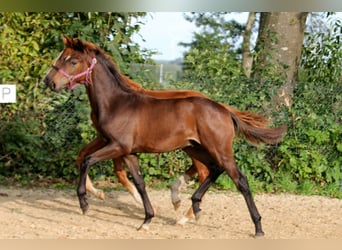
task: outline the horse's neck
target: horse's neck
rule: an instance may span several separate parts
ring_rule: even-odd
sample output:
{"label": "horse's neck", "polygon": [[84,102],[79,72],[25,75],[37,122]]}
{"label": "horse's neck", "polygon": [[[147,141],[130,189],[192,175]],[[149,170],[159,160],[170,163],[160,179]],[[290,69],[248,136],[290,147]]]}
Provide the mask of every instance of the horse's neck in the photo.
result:
{"label": "horse's neck", "polygon": [[127,98],[128,92],[122,86],[123,83],[119,84],[117,79],[106,70],[105,70],[103,65],[99,65],[93,70],[92,79],[92,83],[86,87],[88,96],[92,110],[98,118],[100,116],[101,112],[105,111],[109,109],[110,105],[116,101],[114,100],[119,100],[123,98],[123,97]]}
{"label": "horse's neck", "polygon": [[94,122],[94,119],[98,120],[99,109],[98,104],[95,98],[93,87],[93,85],[90,85],[86,87],[86,90],[88,97],[91,109],[91,118]]}

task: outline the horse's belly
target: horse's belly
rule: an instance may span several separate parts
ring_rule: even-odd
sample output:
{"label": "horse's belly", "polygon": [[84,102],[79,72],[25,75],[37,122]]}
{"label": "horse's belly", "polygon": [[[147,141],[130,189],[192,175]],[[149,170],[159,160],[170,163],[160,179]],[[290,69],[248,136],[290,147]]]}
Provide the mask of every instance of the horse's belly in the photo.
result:
{"label": "horse's belly", "polygon": [[164,137],[164,138],[156,140],[150,140],[137,146],[133,151],[137,153],[139,152],[142,153],[156,153],[169,152],[174,150],[183,148],[191,145],[191,138],[186,138],[168,137]]}

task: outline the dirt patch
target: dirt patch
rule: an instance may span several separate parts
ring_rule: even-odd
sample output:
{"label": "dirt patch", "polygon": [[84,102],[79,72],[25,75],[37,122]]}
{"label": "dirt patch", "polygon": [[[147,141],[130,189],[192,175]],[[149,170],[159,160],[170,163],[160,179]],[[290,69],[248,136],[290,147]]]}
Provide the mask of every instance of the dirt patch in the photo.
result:
{"label": "dirt patch", "polygon": [[[49,189],[12,189],[0,187],[0,239],[18,238],[23,239],[92,239],[96,238],[107,239],[133,239],[141,238],[148,239],[189,239],[244,239],[253,237],[254,227],[242,196],[237,193],[219,192],[221,193],[208,192],[201,206],[203,210],[201,219],[197,222],[192,220],[182,227],[175,225],[176,220],[180,218],[190,205],[190,194],[186,193],[182,194],[183,202],[179,211],[174,211],[170,199],[170,194],[168,190],[160,191],[148,190],[152,204],[157,211],[156,217],[152,220],[149,231],[143,232],[135,230],[143,222],[144,214],[143,208],[133,200],[126,191],[113,191],[106,193],[106,201],[100,201],[92,197],[88,198],[90,208],[87,215],[82,215],[79,206],[75,191],[64,191]],[[280,195],[267,195],[255,195],[255,202],[263,218],[263,226],[265,233],[265,238],[276,239],[335,239],[342,238],[342,200],[315,196],[309,197],[284,194]]]}

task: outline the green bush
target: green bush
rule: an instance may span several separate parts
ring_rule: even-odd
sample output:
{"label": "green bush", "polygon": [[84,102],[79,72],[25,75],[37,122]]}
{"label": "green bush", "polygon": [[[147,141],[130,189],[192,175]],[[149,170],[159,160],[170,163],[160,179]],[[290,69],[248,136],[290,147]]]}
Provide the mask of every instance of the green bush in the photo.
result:
{"label": "green bush", "polygon": [[[340,192],[342,177],[342,153],[341,149],[342,135],[342,128],[341,124],[342,110],[341,102],[342,94],[342,88],[340,84],[328,84],[314,83],[298,85],[294,99],[294,106],[289,112],[289,116],[290,128],[288,134],[279,149],[282,159],[278,172],[289,172],[294,180],[300,185],[309,182],[315,183],[321,189],[334,187],[337,194]],[[314,191],[320,193],[320,190]]]}

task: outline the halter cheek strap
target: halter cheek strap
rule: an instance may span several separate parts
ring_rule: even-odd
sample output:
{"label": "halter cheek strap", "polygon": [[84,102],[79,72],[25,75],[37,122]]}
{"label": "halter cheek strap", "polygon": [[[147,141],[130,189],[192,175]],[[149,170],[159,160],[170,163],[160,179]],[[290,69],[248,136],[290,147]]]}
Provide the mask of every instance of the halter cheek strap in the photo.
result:
{"label": "halter cheek strap", "polygon": [[69,90],[72,90],[73,88],[73,81],[77,80],[77,79],[82,77],[82,76],[86,75],[86,77],[85,81],[79,82],[87,85],[91,83],[90,75],[94,67],[97,62],[97,59],[94,57],[92,60],[91,64],[88,68],[88,69],[78,74],[74,75],[70,75],[63,70],[54,65],[52,65],[52,68],[56,70],[56,71],[60,73],[69,80]]}

